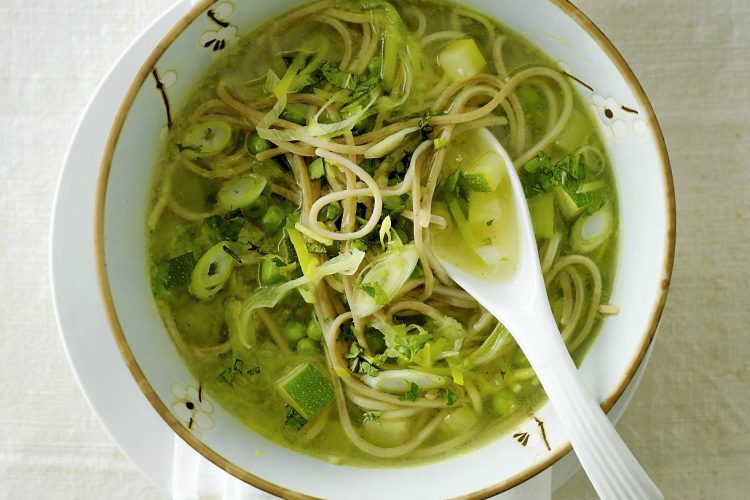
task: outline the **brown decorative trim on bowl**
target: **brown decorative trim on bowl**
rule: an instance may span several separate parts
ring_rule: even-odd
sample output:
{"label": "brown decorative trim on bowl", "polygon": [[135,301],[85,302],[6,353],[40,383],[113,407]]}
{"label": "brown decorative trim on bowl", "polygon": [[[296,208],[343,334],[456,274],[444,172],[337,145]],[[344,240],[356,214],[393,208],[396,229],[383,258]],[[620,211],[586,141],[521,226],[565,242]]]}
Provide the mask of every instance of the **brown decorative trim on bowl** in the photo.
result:
{"label": "brown decorative trim on bowl", "polygon": [[[114,305],[108,277],[104,251],[104,211],[107,186],[115,147],[130,108],[139,90],[151,74],[159,81],[154,71],[155,64],[180,33],[210,6],[220,0],[203,0],[182,17],[178,22],[156,46],[134,78],[116,115],[103,154],[97,187],[95,211],[95,248],[98,279],[106,312],[117,345],[130,372],[152,406],[176,434],[200,454],[228,473],[255,487],[277,496],[285,498],[311,498],[265,480],[242,469],[211,449],[193,435],[172,413],[156,394],[134,357],[125,337]],[[549,0],[581,26],[598,44],[614,63],[639,101],[639,106],[646,111],[648,121],[657,138],[665,182],[668,216],[667,255],[663,267],[662,292],[654,307],[648,332],[637,355],[617,388],[600,406],[608,412],[622,395],[644,358],[655,336],[659,320],[663,311],[671,278],[676,240],[676,217],[675,198],[672,173],[664,138],[652,107],[639,81],[620,53],[596,25],[568,0]],[[461,497],[469,499],[486,498],[507,490],[533,477],[555,463],[572,449],[569,443],[553,450],[539,463],[500,483]],[[546,441],[543,424],[538,422],[543,436]],[[528,440],[528,436],[520,437],[522,442]],[[627,112],[633,112],[632,108],[622,108]]]}

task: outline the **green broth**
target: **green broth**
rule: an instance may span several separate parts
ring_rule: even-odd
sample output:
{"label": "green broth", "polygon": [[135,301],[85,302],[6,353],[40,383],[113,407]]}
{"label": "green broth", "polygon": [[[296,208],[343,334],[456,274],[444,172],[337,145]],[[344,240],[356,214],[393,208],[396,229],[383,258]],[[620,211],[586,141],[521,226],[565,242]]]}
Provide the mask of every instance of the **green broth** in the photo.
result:
{"label": "green broth", "polygon": [[[348,51],[332,25],[303,19],[271,21],[246,37],[202,79],[175,118],[159,163],[148,227],[154,297],[182,355],[207,395],[251,429],[279,444],[331,462],[374,467],[408,465],[437,460],[484,445],[531,416],[545,396],[515,343],[501,327],[452,286],[429,289],[425,267],[438,285],[441,276],[420,253],[418,264],[401,277],[387,264],[368,281],[366,264],[399,255],[403,263],[431,238],[445,247],[465,238],[448,206],[452,199],[465,218],[480,213],[496,214],[471,222],[475,237],[502,248],[502,259],[516,260],[508,205],[489,210],[488,201],[504,187],[477,194],[469,187],[467,166],[479,160],[472,154],[471,133],[456,133],[446,147],[445,165],[435,180],[432,213],[448,222],[445,230],[425,229],[420,244],[408,212],[414,208],[413,191],[385,197],[383,213],[372,233],[352,240],[330,241],[320,231],[344,232],[347,197],[320,210],[321,227],[305,221],[304,199],[347,182],[343,166],[332,161],[313,167],[314,147],[299,140],[275,141],[306,155],[268,155],[275,145],[257,135],[255,121],[270,112],[277,99],[272,91],[295,64],[314,65],[316,53],[326,60],[306,76],[297,71],[285,115],[289,122],[331,124],[364,107],[371,95],[381,112],[359,119],[348,141],[377,136],[379,122],[421,127],[383,157],[365,161],[362,151],[351,155],[384,191],[408,181],[409,160],[424,141],[429,156],[440,150],[432,142],[448,129],[437,121],[450,116],[451,98],[440,110],[430,107],[452,83],[444,78],[439,55],[452,41],[450,34],[421,45],[432,33],[461,31],[461,39],[473,39],[487,64],[488,82],[469,79],[467,86],[503,81],[492,51],[503,35],[502,62],[511,77],[529,67],[557,68],[554,63],[526,40],[500,24],[444,1],[394,2],[394,11],[374,1],[373,34],[387,39],[371,53],[383,56],[381,69],[374,68],[367,51],[358,18],[370,11],[354,1],[339,2],[351,43],[349,70],[358,67],[360,76],[350,77],[338,67]],[[521,173],[531,203],[538,196],[554,198],[552,212],[538,212],[553,236],[538,238],[542,258],[556,245],[551,268],[567,256],[580,253],[570,235],[578,220],[608,209],[615,230],[586,255],[602,278],[601,304],[608,304],[614,272],[617,218],[614,181],[604,148],[587,107],[575,96],[571,118],[562,133],[543,148],[546,160],[534,155]],[[434,420],[440,422],[422,443],[396,457],[375,455],[353,441],[334,401],[298,430],[290,419],[290,402],[277,385],[296,368],[308,363],[335,388],[337,377],[378,386],[389,371],[410,370],[432,376],[437,387],[418,386],[414,394],[395,392],[370,408],[349,393],[337,389],[355,433],[380,450],[408,443]],[[560,112],[564,94],[554,80],[541,76],[525,80],[506,102],[487,115],[488,127],[516,160],[545,136]],[[558,322],[581,310],[568,342],[579,363],[603,321],[597,305],[590,305],[594,279],[583,266],[570,265],[551,282],[548,292]],[[361,248],[367,256],[353,276],[315,277],[284,295],[275,306],[242,314],[258,291],[305,279],[338,255],[354,256]],[[337,288],[352,279],[351,296],[381,311],[360,320],[369,325],[362,333],[342,319],[337,341],[325,345],[332,323],[352,306]],[[410,58],[420,51],[419,75],[410,83],[396,71],[388,102],[389,49],[410,43]],[[366,226],[376,202],[370,194],[354,204],[353,230]],[[451,256],[483,271],[487,263],[459,244]],[[263,177],[265,188],[258,194],[237,181],[252,173]],[[491,97],[479,95],[466,103],[467,112],[482,107]],[[566,191],[580,213],[563,215],[562,205]],[[392,348],[393,337],[410,343],[400,358]],[[429,173],[424,166],[417,191],[426,197]],[[410,300],[423,305],[406,304],[402,311],[381,317],[391,306]],[[318,141],[346,146],[345,136],[317,137]],[[365,89],[364,101],[351,104],[369,78],[377,90]],[[410,396],[425,404],[441,403],[435,410],[410,406]],[[398,329],[396,337],[384,336],[378,320]],[[580,335],[587,314],[593,316],[590,331]],[[207,127],[209,119],[228,124],[229,135],[223,135],[226,125]],[[310,175],[311,193],[297,186]],[[230,102],[244,103],[257,113],[244,112]],[[227,196],[243,205],[227,210]],[[409,33],[394,28],[401,18]],[[576,298],[576,287],[583,287],[585,297]],[[397,291],[387,288],[402,277]],[[323,103],[335,112],[318,112]],[[574,170],[579,153],[583,170]],[[363,143],[374,145],[389,134]],[[545,165],[532,173],[535,160]],[[418,39],[422,19],[427,30]],[[398,291],[420,281],[412,291]],[[372,365],[380,375],[368,375]],[[396,61],[406,68],[402,54]]]}

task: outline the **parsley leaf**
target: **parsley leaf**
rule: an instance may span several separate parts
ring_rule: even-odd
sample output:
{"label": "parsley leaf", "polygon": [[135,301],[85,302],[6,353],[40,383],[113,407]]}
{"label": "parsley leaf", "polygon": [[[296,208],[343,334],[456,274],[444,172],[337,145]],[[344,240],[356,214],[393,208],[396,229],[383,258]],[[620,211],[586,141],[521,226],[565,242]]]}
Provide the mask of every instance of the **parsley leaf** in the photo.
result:
{"label": "parsley leaf", "polygon": [[399,396],[399,400],[404,401],[414,401],[418,398],[419,394],[419,386],[415,383],[412,382],[410,385],[410,390],[407,392]]}

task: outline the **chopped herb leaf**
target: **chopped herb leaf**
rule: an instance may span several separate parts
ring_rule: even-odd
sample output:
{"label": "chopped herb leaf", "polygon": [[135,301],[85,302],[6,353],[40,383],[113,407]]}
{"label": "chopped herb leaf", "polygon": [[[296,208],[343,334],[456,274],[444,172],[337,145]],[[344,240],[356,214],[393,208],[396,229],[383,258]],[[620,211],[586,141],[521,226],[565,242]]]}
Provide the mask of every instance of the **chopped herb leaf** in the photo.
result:
{"label": "chopped herb leaf", "polygon": [[488,227],[492,226],[493,222],[494,224],[494,219],[491,219],[486,221],[486,226]]}
{"label": "chopped herb leaf", "polygon": [[338,220],[341,216],[343,212],[341,205],[337,200],[333,202],[328,204],[320,211],[319,220],[323,222],[334,222]]}
{"label": "chopped herb leaf", "polygon": [[492,239],[491,237],[487,237],[483,239],[483,244],[486,246],[488,246],[492,245]]}
{"label": "chopped herb leaf", "polygon": [[232,381],[234,377],[234,372],[233,368],[229,367],[224,370],[219,374],[217,378],[219,382],[225,384],[232,385]]}
{"label": "chopped herb leaf", "polygon": [[455,196],[457,195],[459,178],[460,176],[460,171],[456,171],[448,177],[445,182],[444,188],[447,193]]}
{"label": "chopped herb leaf", "polygon": [[311,180],[316,180],[322,178],[325,174],[325,169],[324,162],[322,158],[317,158],[308,165],[308,169],[309,175]]}
{"label": "chopped herb leaf", "polygon": [[371,158],[369,159],[365,159],[360,163],[360,167],[368,173],[373,174],[379,165],[378,159]]}
{"label": "chopped herb leaf", "polygon": [[363,422],[372,421],[377,421],[380,417],[382,412],[378,411],[367,411],[369,412],[364,412],[362,415],[362,420]]}
{"label": "chopped herb leaf", "polygon": [[369,247],[367,243],[364,240],[360,239],[354,239],[356,240],[351,240],[351,247],[361,251],[365,252],[367,251]]}
{"label": "chopped herb leaf", "polygon": [[321,66],[320,70],[324,78],[330,83],[340,88],[354,91],[357,88],[359,77],[353,74],[347,73],[338,68],[331,65],[330,63],[326,62]]}
{"label": "chopped herb leaf", "polygon": [[285,421],[284,425],[294,431],[299,431],[308,421],[290,405],[285,405],[286,413]]}
{"label": "chopped herb leaf", "polygon": [[251,368],[245,373],[250,376],[258,374],[261,372],[261,368],[258,366]]}
{"label": "chopped herb leaf", "polygon": [[214,237],[216,241],[226,240],[234,242],[238,242],[238,236],[244,225],[245,221],[240,211],[238,216],[229,217],[231,214],[227,214],[227,217],[223,217],[216,215],[207,218],[203,221],[208,227],[216,233]]}
{"label": "chopped herb leaf", "polygon": [[237,358],[234,362],[233,367],[234,372],[242,373],[243,369],[244,363],[242,359]]}
{"label": "chopped herb leaf", "polygon": [[226,245],[222,245],[222,249],[236,261],[240,264],[244,263],[243,262],[239,256],[232,250]]}
{"label": "chopped herb leaf", "polygon": [[366,355],[364,350],[358,342],[354,341],[350,346],[349,351],[343,356],[349,360],[349,370],[355,373],[361,373],[376,377],[379,370],[373,363],[373,360]]}
{"label": "chopped herb leaf", "polygon": [[419,394],[419,386],[415,383],[412,382],[410,385],[410,390],[407,392],[399,396],[399,400],[404,401],[414,401],[418,398]]}
{"label": "chopped herb leaf", "polygon": [[448,406],[452,406],[458,399],[457,395],[453,392],[450,390],[446,388],[441,388],[440,391],[444,401]]}
{"label": "chopped herb leaf", "polygon": [[605,200],[601,192],[593,191],[582,193],[577,191],[586,178],[587,172],[584,156],[579,154],[570,154],[553,163],[550,157],[544,153],[540,153],[524,165],[525,174],[522,181],[526,197],[530,198],[539,193],[546,192],[559,185],[570,197],[578,207],[584,208],[584,213],[591,214],[600,208]]}
{"label": "chopped herb leaf", "polygon": [[404,199],[400,196],[387,196],[383,198],[383,213],[385,217],[389,215],[392,217],[401,213],[405,208],[406,204]]}
{"label": "chopped herb leaf", "polygon": [[[383,335],[387,347],[383,354],[376,357],[379,361],[383,362],[389,358],[402,359],[411,362],[418,351],[420,351],[433,337],[423,327],[413,324],[407,326],[401,324],[391,325],[378,321],[373,324],[373,327],[379,330]],[[413,330],[416,334],[410,334]]]}
{"label": "chopped herb leaf", "polygon": [[378,283],[374,282],[364,283],[356,286],[362,290],[369,296],[374,299],[377,305],[387,305],[390,301],[386,293]]}

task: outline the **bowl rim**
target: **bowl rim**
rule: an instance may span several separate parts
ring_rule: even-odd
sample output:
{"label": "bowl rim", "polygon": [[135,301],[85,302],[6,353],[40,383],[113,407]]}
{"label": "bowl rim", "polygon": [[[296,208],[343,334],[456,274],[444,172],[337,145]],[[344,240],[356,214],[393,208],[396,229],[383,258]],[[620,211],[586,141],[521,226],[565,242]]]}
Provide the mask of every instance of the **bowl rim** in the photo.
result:
{"label": "bowl rim", "polygon": [[[137,94],[159,59],[181,33],[207,8],[220,0],[201,0],[172,27],[151,52],[133,79],[116,114],[105,145],[96,187],[94,234],[97,279],[108,321],[117,346],[132,376],[153,408],[175,433],[197,452],[226,472],[255,487],[282,498],[310,498],[305,495],[278,485],[253,474],[234,464],[198,439],[181,424],[162,401],[143,373],[127,342],[116,311],[108,277],[104,248],[104,212],[108,182],[113,156],[123,125]],[[653,307],[648,328],[639,349],[617,387],[600,405],[607,413],[620,398],[642,363],[653,341],[665,306],[672,275],[676,242],[676,206],[673,176],[664,136],[651,104],[640,82],[622,55],[597,25],[569,0],[547,0],[579,25],[597,44],[612,62],[646,113],[648,122],[654,133],[664,180],[667,214],[666,255],[662,267],[661,291]],[[464,495],[458,498],[487,498],[517,486],[551,466],[573,449],[568,442],[540,462],[499,483]]]}

